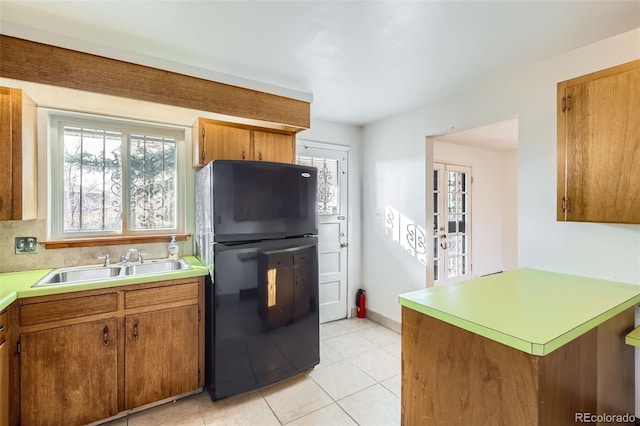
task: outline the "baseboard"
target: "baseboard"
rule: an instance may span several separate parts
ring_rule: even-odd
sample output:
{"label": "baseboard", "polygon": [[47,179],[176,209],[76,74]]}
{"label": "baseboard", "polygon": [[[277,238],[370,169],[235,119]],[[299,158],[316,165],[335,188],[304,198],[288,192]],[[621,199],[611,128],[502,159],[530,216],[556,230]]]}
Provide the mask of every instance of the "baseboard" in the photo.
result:
{"label": "baseboard", "polygon": [[[366,313],[366,318],[398,333],[401,333],[401,323],[393,320],[381,314],[371,310],[367,308]],[[351,309],[351,313],[350,318],[357,318],[357,308],[355,307]]]}

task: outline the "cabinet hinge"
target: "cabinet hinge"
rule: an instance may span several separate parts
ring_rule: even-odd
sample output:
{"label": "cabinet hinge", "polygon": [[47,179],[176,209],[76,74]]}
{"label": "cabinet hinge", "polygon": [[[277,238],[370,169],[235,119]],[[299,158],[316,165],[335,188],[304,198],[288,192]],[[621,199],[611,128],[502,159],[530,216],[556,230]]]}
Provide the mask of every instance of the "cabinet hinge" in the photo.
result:
{"label": "cabinet hinge", "polygon": [[201,372],[199,368],[198,370],[198,382],[200,382],[201,378]]}
{"label": "cabinet hinge", "polygon": [[567,97],[562,98],[562,111],[565,112],[570,109],[571,105],[571,96],[567,96]]}
{"label": "cabinet hinge", "polygon": [[562,199],[562,208],[563,212],[567,212],[569,209],[569,199],[564,197]]}
{"label": "cabinet hinge", "polygon": [[202,321],[201,320],[201,312],[202,311],[198,310],[198,322]]}
{"label": "cabinet hinge", "polygon": [[202,136],[204,139],[205,135],[205,129],[203,126],[202,131]]}
{"label": "cabinet hinge", "polygon": [[21,343],[19,340],[17,343],[16,350],[16,354],[21,354]]}

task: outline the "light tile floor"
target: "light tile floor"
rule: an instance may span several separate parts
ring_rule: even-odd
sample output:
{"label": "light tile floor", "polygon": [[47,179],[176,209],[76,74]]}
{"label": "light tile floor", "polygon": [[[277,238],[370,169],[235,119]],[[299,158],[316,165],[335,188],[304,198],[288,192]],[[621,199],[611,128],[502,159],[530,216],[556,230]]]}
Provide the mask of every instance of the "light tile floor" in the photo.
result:
{"label": "light tile floor", "polygon": [[312,371],[264,389],[213,403],[206,392],[130,415],[109,423],[108,426],[139,426],[176,425],[192,426],[217,425],[278,426],[282,425],[301,426],[392,426],[400,424],[400,406],[401,340],[399,334],[369,320],[353,318],[320,325],[320,339],[321,363]]}

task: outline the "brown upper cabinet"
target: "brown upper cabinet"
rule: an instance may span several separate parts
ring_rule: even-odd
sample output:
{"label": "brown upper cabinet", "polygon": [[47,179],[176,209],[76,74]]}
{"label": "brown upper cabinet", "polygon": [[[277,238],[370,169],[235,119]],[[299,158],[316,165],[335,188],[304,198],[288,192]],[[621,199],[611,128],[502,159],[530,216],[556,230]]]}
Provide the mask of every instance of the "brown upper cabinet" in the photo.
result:
{"label": "brown upper cabinet", "polygon": [[295,132],[286,131],[200,118],[193,124],[193,167],[201,167],[213,160],[221,159],[265,161],[291,163],[295,163]]}
{"label": "brown upper cabinet", "polygon": [[0,87],[0,150],[2,154],[0,158],[0,220],[22,220],[35,219],[37,215],[37,160],[36,137],[36,104],[25,94],[19,89]]}
{"label": "brown upper cabinet", "polygon": [[640,59],[628,63],[558,83],[557,128],[557,220],[562,221],[572,221],[618,223],[640,223]]}

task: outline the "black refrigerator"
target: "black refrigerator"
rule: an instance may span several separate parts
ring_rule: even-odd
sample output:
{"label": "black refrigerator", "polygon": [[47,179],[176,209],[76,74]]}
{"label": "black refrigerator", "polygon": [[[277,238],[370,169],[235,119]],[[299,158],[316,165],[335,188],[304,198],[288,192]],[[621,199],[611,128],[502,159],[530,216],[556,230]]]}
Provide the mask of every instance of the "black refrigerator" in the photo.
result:
{"label": "black refrigerator", "polygon": [[317,172],[315,168],[291,164],[249,161],[217,160],[208,164],[196,173],[196,255],[209,269],[205,290],[206,303],[205,320],[205,382],[212,399],[217,400],[265,386],[310,369],[319,363],[319,337],[317,235]]}

